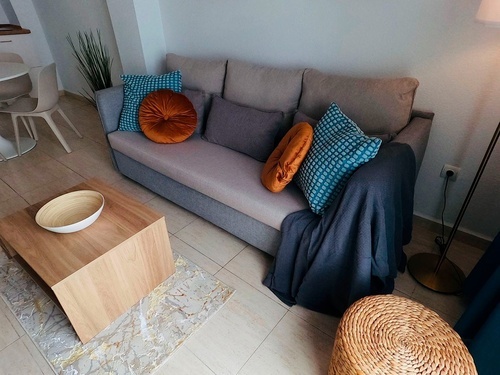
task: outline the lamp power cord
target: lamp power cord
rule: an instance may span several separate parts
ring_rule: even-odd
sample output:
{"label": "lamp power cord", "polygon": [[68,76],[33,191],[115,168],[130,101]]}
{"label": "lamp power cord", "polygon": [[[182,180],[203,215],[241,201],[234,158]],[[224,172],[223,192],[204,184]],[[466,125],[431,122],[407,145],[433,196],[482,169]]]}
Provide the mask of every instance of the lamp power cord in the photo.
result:
{"label": "lamp power cord", "polygon": [[435,237],[435,242],[439,247],[440,253],[442,254],[447,245],[447,241],[445,237],[444,215],[447,203],[447,191],[449,180],[454,174],[453,171],[449,170],[446,173],[446,178],[444,187],[443,192],[443,208],[441,214],[441,235]]}

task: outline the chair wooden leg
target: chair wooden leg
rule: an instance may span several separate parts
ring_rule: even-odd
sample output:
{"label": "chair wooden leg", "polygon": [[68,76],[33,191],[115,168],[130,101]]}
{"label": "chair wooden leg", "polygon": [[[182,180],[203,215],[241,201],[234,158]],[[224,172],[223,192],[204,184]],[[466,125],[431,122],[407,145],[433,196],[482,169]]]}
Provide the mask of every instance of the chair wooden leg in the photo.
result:
{"label": "chair wooden leg", "polygon": [[18,124],[18,116],[12,114],[12,121],[14,129],[16,144],[18,156],[20,156],[22,155],[20,145],[19,131]]}
{"label": "chair wooden leg", "polygon": [[46,121],[66,151],[67,153],[71,153],[72,151],[71,149],[60,132],[57,126],[54,122],[52,118],[46,113],[42,113],[41,115]]}
{"label": "chair wooden leg", "polygon": [[70,120],[65,114],[59,106],[57,109],[57,111],[70,126],[75,132],[79,137],[79,138],[83,138],[83,136],[81,134],[73,124]]}

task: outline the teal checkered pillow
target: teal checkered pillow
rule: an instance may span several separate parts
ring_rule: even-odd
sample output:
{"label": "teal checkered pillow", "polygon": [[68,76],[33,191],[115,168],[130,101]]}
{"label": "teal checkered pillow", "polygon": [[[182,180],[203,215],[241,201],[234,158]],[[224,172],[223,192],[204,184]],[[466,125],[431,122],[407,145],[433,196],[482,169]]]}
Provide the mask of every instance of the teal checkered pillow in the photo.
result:
{"label": "teal checkered pillow", "polygon": [[303,191],[313,212],[321,216],[341,191],[350,177],[358,167],[375,157],[382,143],[381,139],[365,136],[358,126],[342,112],[336,104],[332,103],[327,112],[321,119],[314,130],[313,143],[297,174],[296,181],[298,185]]}
{"label": "teal checkered pillow", "polygon": [[121,75],[124,85],[124,101],[119,124],[118,130],[125,131],[141,131],[138,120],[139,108],[144,98],[151,92],[161,89],[169,89],[180,93],[182,88],[181,71],[174,71],[163,75]]}

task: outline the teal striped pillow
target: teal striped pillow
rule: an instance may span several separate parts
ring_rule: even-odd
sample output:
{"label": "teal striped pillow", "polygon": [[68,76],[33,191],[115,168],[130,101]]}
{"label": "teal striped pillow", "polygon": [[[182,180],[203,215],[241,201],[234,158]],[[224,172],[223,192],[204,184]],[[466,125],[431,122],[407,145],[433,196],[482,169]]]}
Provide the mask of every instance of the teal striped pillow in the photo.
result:
{"label": "teal striped pillow", "polygon": [[118,130],[125,131],[133,131],[137,132],[141,131],[138,120],[139,108],[145,97],[151,92],[161,89],[169,89],[177,92],[181,92],[182,86],[182,79],[181,72],[178,70],[162,75],[122,75],[120,76],[124,83],[124,101],[119,123]]}
{"label": "teal striped pillow", "polygon": [[358,167],[375,157],[382,143],[380,139],[366,136],[357,125],[342,112],[336,104],[332,103],[327,112],[321,119],[314,130],[313,143],[297,174],[296,181],[298,185],[303,191],[313,212],[320,215],[324,213],[344,187],[350,177]]}

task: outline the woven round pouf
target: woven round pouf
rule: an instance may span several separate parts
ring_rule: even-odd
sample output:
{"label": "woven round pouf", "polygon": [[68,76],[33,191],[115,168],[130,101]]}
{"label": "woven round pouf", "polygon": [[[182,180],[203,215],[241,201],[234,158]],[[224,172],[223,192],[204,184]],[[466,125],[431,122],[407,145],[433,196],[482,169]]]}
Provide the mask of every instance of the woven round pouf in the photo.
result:
{"label": "woven round pouf", "polygon": [[379,295],[366,297],[351,305],[342,318],[337,331],[328,375],[361,374],[377,375],[426,374],[457,374],[464,375],[477,373],[472,357],[458,334],[434,312],[422,305],[409,299],[392,295]]}

